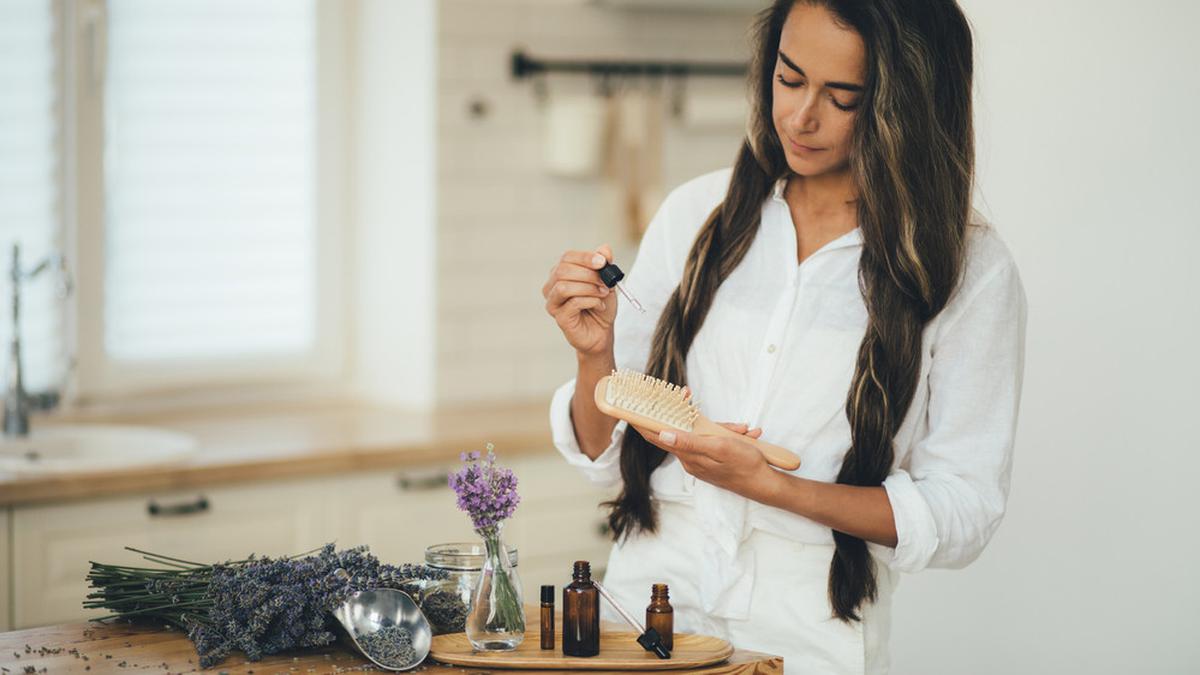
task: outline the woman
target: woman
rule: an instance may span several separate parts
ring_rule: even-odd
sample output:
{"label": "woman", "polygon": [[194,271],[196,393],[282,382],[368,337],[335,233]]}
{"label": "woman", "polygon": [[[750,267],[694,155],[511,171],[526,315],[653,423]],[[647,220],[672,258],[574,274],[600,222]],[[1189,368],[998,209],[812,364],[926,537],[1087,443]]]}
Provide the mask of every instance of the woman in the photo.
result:
{"label": "woman", "polygon": [[[596,271],[613,257],[609,249],[565,252],[543,289],[547,309],[578,354],[578,376],[557,391],[550,407],[555,443],[565,458],[595,480],[622,486],[609,515],[615,539],[604,582],[623,604],[640,610],[654,581],[671,585],[677,630],[723,636],[739,647],[783,655],[787,672],[885,673],[891,597],[899,572],[965,565],[977,557],[996,529],[1005,510],[1023,366],[1025,298],[1016,267],[996,233],[972,217],[973,144],[971,106],[972,44],[969,26],[954,0],[777,0],[759,19],[751,78],[754,95],[748,136],[732,170],[699,177],[671,193],[649,227],[625,284],[648,312],[631,311],[603,286]],[[591,400],[595,383],[615,367],[632,368],[688,387],[702,413],[742,433],[790,448],[803,458],[797,471],[773,470],[748,442],[683,433],[654,434],[602,415]]]}

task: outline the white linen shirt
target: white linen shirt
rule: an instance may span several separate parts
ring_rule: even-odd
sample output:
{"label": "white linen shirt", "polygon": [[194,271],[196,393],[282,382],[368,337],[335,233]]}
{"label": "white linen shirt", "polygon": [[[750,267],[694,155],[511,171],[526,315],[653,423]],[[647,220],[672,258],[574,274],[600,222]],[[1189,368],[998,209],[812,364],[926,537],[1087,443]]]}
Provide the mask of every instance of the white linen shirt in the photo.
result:
{"label": "white linen shirt", "polygon": [[[929,567],[962,567],[976,558],[994,533],[1005,511],[1023,372],[1026,301],[1018,271],[1006,246],[989,226],[969,226],[962,282],[944,309],[925,329],[919,384],[903,424],[896,435],[894,468],[883,484],[893,509],[898,542],[894,550],[869,542],[872,554],[896,571],[913,572]],[[803,462],[793,475],[834,483],[852,439],[845,407],[858,349],[866,329],[867,313],[857,280],[862,239],[858,228],[829,243],[797,265],[796,233],[780,180],[764,206],[759,231],[744,260],[720,287],[686,360],[689,388],[700,411],[711,419],[763,427],[762,439],[795,451]],[[808,544],[833,544],[831,528],[801,516],[755,502],[689,476],[670,454],[650,478],[654,499],[690,503],[709,527],[705,533],[677,533],[705,538],[705,559],[697,561],[706,610],[716,616],[745,619],[749,597],[745,566],[738,564],[738,546],[756,528]],[[726,193],[732,171],[727,169],[700,176],[669,194],[647,230],[624,284],[648,311],[640,314],[621,297],[613,331],[616,366],[644,372],[657,319],[681,278],[685,260],[699,229]],[[619,453],[627,423],[618,421],[609,446],[594,462],[580,451],[569,412],[576,381],[570,380],[555,392],[549,410],[554,443],[565,459],[598,484],[620,482]]]}

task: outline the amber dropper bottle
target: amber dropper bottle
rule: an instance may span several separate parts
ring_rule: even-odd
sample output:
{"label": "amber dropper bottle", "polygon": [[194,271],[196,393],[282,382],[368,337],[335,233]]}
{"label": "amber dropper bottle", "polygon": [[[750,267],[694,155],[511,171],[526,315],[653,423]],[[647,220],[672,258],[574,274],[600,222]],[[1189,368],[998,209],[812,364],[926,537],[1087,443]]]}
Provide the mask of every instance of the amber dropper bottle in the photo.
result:
{"label": "amber dropper bottle", "polygon": [[646,610],[646,628],[654,628],[660,636],[665,647],[669,650],[673,650],[673,608],[669,602],[669,592],[667,584],[653,584],[652,589],[651,601]]}
{"label": "amber dropper bottle", "polygon": [[555,648],[554,604],[554,585],[541,585],[541,593],[540,630],[541,642],[540,647],[544,650],[551,650]]}
{"label": "amber dropper bottle", "polygon": [[584,657],[596,656],[599,652],[600,633],[599,610],[599,593],[591,578],[589,561],[575,561],[574,566],[572,583],[563,588],[562,612],[563,616],[563,628],[562,651],[564,655]]}

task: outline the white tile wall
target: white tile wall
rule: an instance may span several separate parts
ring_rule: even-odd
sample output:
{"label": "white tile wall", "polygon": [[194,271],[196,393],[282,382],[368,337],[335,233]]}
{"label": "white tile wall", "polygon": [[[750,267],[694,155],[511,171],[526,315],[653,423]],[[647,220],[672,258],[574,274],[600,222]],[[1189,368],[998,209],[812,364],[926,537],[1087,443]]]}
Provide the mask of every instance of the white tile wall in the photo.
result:
{"label": "white tile wall", "polygon": [[[492,400],[543,399],[574,373],[574,355],[543,306],[540,290],[554,261],[568,248],[589,249],[606,242],[612,244],[619,264],[631,265],[637,242],[630,241],[617,212],[616,190],[603,179],[569,179],[547,175],[541,168],[542,117],[530,81],[513,81],[508,66],[513,48],[522,47],[537,57],[745,61],[750,14],[631,12],[593,7],[580,0],[443,0],[439,4],[438,245],[438,403],[453,404]],[[740,128],[688,129],[668,117],[664,129],[664,175],[667,189],[694,176],[731,164],[742,135]],[[552,76],[548,81],[550,93],[588,91],[594,85],[584,77]],[[741,79],[719,79],[688,85],[738,95],[745,89]],[[485,102],[488,113],[479,119],[467,112],[472,101]]]}

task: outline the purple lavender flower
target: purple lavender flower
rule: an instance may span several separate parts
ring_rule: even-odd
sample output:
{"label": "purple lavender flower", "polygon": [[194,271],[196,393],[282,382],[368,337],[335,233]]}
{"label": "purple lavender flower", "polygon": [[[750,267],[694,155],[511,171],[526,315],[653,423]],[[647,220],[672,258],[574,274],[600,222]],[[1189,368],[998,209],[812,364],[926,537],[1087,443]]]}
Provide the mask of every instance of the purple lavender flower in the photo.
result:
{"label": "purple lavender flower", "polygon": [[481,536],[495,535],[501,523],[512,515],[520,501],[517,491],[517,479],[510,469],[497,467],[493,444],[488,443],[486,459],[482,462],[480,452],[461,453],[460,458],[465,464],[459,471],[449,473],[449,486],[456,492],[458,509],[468,512],[475,529]]}
{"label": "purple lavender flower", "polygon": [[[330,612],[354,592],[371,588],[399,588],[417,579],[448,579],[448,573],[421,565],[392,566],[380,562],[365,546],[338,551],[329,543],[315,555],[277,559],[251,556],[248,560],[208,565],[178,561],[190,566],[185,569],[137,570],[94,563],[88,579],[97,590],[84,607],[105,607],[118,612],[112,617],[145,618],[156,616],[186,630],[197,649],[202,669],[218,664],[235,648],[244,652],[249,662],[289,649],[329,644],[335,640]],[[146,580],[142,589],[132,585],[130,581]],[[344,570],[350,578],[343,578],[337,570]]]}

